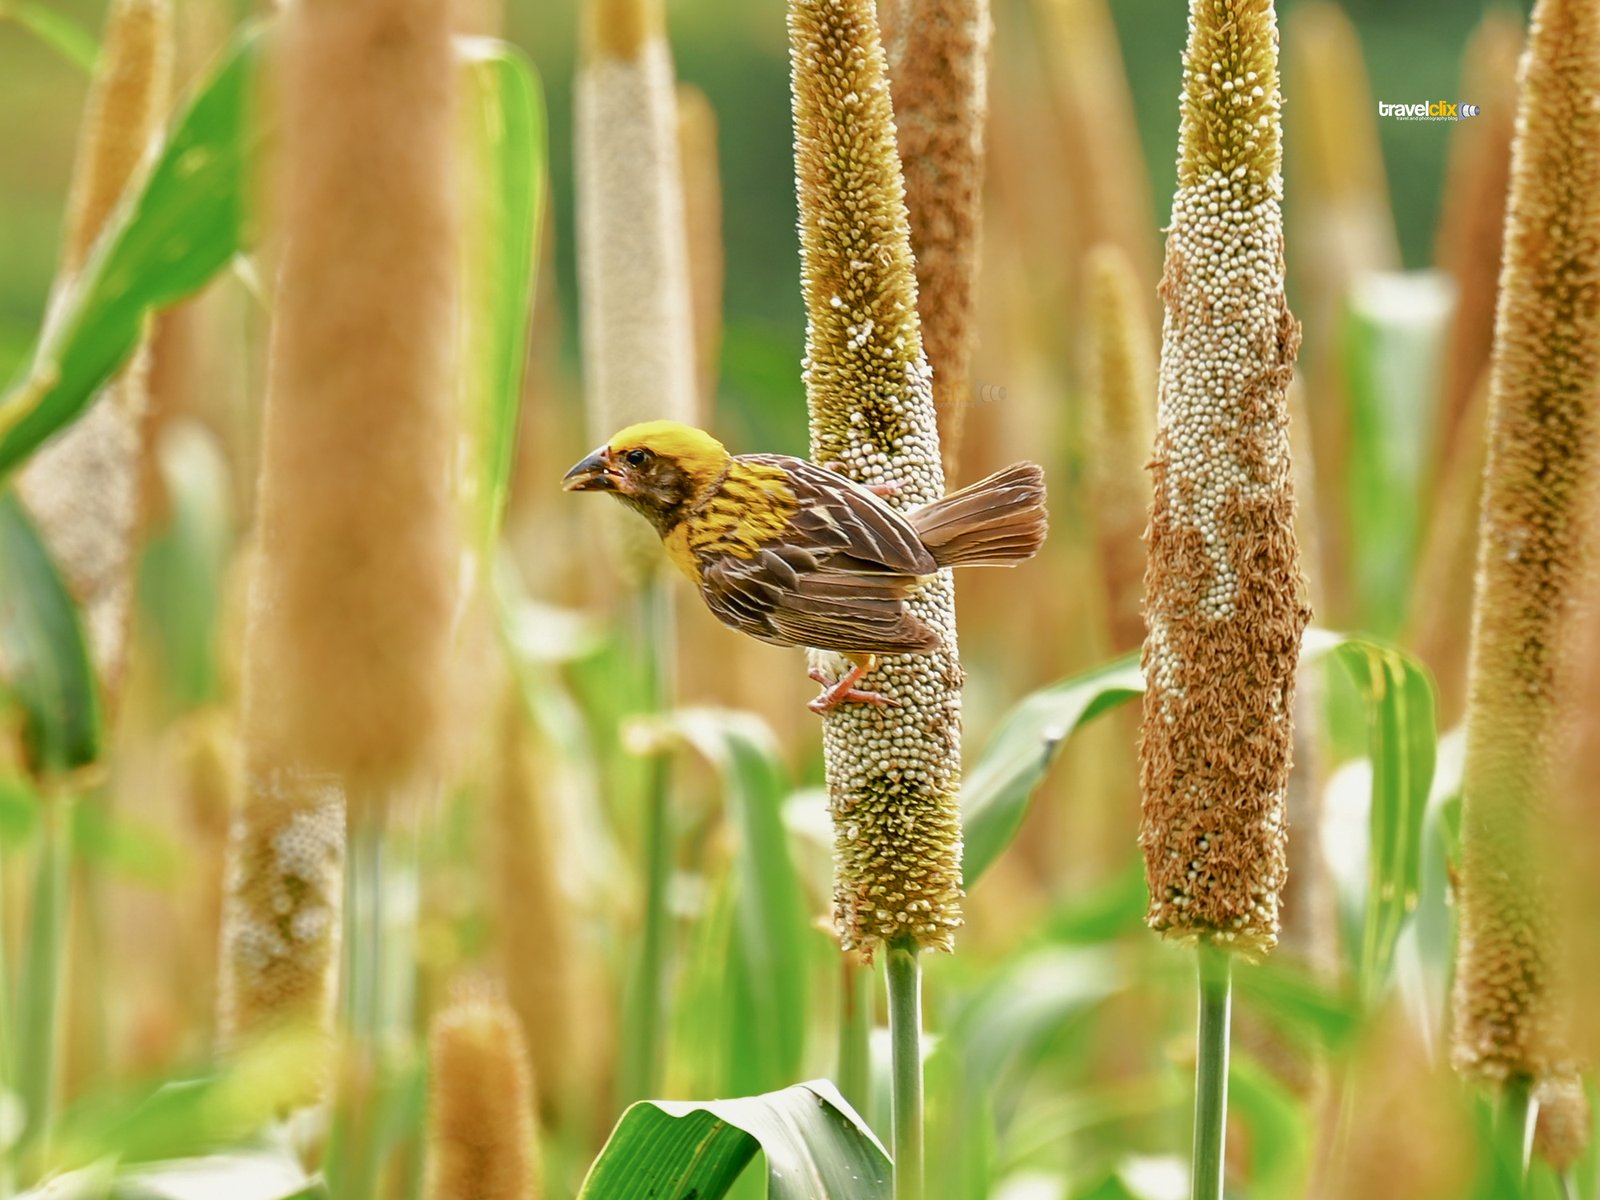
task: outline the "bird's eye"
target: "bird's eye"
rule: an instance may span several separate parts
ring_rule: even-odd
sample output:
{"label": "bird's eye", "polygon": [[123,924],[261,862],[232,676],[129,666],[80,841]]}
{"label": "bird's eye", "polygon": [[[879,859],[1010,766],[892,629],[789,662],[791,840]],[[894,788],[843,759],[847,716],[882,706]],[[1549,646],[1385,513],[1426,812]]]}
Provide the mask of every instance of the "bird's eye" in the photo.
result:
{"label": "bird's eye", "polygon": [[649,458],[649,453],[646,449],[636,448],[628,452],[625,456],[626,461],[630,466],[639,467],[645,465]]}

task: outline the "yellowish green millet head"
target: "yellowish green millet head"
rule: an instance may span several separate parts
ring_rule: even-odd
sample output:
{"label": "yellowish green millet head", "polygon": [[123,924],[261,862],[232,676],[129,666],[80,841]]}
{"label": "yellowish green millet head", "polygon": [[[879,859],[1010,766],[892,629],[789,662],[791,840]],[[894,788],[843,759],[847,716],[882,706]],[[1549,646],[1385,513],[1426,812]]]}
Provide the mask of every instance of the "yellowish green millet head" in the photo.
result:
{"label": "yellowish green millet head", "polygon": [[[883,49],[871,0],[790,0],[789,17],[803,288],[808,318],[804,375],[810,416],[812,459],[837,466],[858,483],[896,485],[888,503],[907,509],[941,498],[944,484],[931,377],[920,332],[908,220]],[[825,761],[836,835],[835,924],[845,950],[895,942],[948,950],[961,920],[959,788],[961,671],[956,649],[953,590],[948,572],[940,572],[909,598],[910,611],[940,634],[942,647],[930,655],[884,659],[866,682],[896,706],[845,705],[823,717]]]}

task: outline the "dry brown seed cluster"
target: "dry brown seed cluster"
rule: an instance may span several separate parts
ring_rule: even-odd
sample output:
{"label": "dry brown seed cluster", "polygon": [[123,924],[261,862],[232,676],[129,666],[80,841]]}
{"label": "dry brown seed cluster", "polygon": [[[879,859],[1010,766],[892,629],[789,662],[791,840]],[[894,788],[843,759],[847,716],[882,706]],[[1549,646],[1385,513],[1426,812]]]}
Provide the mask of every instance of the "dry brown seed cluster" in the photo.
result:
{"label": "dry brown seed cluster", "polygon": [[1145,695],[1141,766],[1143,805],[1141,837],[1151,898],[1147,921],[1159,932],[1265,952],[1276,944],[1285,871],[1285,790],[1290,757],[1292,697],[1300,638],[1309,616],[1295,538],[1286,399],[1299,330],[1284,301],[1277,37],[1272,0],[1191,0],[1178,179],[1161,290],[1165,305],[1146,593]]}
{"label": "dry brown seed cluster", "polygon": [[980,244],[988,59],[992,30],[988,0],[895,0],[878,4],[891,83],[892,103],[909,213],[923,345],[934,372],[934,396],[946,473],[954,474],[969,397],[971,360],[976,338],[974,307]]}
{"label": "dry brown seed cluster", "polygon": [[[791,0],[789,15],[803,286],[808,316],[805,365],[813,460],[836,465],[857,482],[896,485],[889,502],[906,509],[930,502],[945,494],[930,372],[922,349],[909,231],[882,46],[871,0]],[[961,671],[957,655],[953,587],[947,570],[925,584],[908,602],[912,611],[940,634],[944,644],[931,655],[885,659],[865,684],[898,702],[894,709],[847,704],[824,717],[824,750],[836,840],[835,923],[845,949],[903,940],[948,951],[961,921],[960,825],[956,793],[959,781]]]}
{"label": "dry brown seed cluster", "polygon": [[[661,0],[595,0],[586,15],[584,57],[577,79],[575,102],[575,167],[578,193],[577,228],[586,394],[590,432],[596,442],[637,421],[664,418],[694,423],[696,387],[693,325],[673,67],[665,35]],[[629,575],[656,571],[664,561],[654,531],[616,506],[607,505],[602,516]]]}
{"label": "dry brown seed cluster", "polygon": [[1600,11],[1588,0],[1540,0],[1534,10],[1522,73],[1490,389],[1490,445],[1479,537],[1479,561],[1469,683],[1459,882],[1459,935],[1454,1007],[1454,1062],[1466,1074],[1488,1080],[1560,1074],[1565,1058],[1548,898],[1541,860],[1561,727],[1563,649],[1570,647],[1569,614],[1585,585],[1594,520],[1594,458],[1600,431],[1596,408],[1600,377],[1600,107]]}
{"label": "dry brown seed cluster", "polygon": [[[148,400],[148,355],[142,348],[76,423],[42,447],[18,476],[19,494],[46,541],[84,615],[93,660],[108,695],[117,695],[124,661],[131,609],[133,546],[139,516],[145,453],[144,423]],[[64,283],[82,267],[111,214],[136,175],[167,114],[173,71],[173,14],[168,0],[117,0],[108,13],[102,47],[86,103],[70,191],[61,268]]]}
{"label": "dry brown seed cluster", "polygon": [[424,1194],[430,1200],[533,1200],[538,1195],[537,1134],[533,1112],[533,1089],[523,1031],[514,1012],[500,996],[481,988],[456,1000],[433,1020],[430,1041],[430,1104],[428,1159]]}
{"label": "dry brown seed cluster", "polygon": [[1108,624],[1114,650],[1120,654],[1140,644],[1144,635],[1142,598],[1145,557],[1143,540],[1150,507],[1150,488],[1146,468],[1154,441],[1155,378],[1148,321],[1137,278],[1124,252],[1110,243],[1095,247],[1087,261],[1087,304],[1089,343],[1086,420],[1090,493],[1101,576],[1106,593]]}

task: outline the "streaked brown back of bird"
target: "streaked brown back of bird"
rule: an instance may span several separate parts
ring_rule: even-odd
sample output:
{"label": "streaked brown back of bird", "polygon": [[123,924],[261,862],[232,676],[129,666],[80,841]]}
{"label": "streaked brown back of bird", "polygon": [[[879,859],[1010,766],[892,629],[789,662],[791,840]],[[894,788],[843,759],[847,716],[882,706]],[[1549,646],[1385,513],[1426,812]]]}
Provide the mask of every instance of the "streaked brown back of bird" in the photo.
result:
{"label": "streaked brown back of bird", "polygon": [[1033,556],[1044,542],[1048,527],[1043,471],[1036,463],[1017,463],[909,514],[910,522],[940,567],[969,566],[1012,566]]}

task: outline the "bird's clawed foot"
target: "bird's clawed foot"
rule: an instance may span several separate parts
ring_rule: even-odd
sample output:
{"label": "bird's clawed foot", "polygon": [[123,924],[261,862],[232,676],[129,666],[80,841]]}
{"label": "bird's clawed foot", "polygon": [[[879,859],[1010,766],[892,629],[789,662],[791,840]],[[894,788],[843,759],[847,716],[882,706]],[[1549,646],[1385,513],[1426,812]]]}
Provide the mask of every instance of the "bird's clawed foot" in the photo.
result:
{"label": "bird's clawed foot", "polygon": [[808,703],[808,708],[819,715],[825,714],[847,703],[862,703],[882,707],[899,707],[899,702],[880,693],[859,689],[856,685],[877,666],[876,656],[870,656],[863,661],[855,661],[847,672],[837,680],[832,680],[818,667],[808,669],[808,677],[824,687],[824,691]]}

